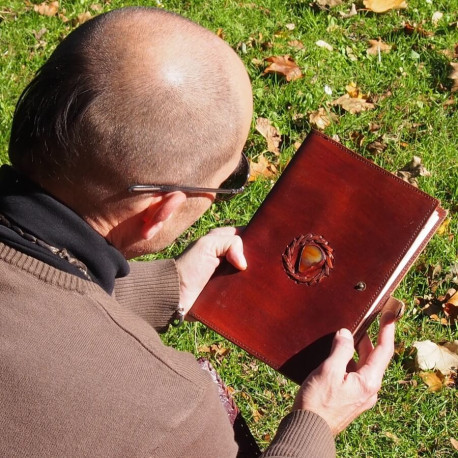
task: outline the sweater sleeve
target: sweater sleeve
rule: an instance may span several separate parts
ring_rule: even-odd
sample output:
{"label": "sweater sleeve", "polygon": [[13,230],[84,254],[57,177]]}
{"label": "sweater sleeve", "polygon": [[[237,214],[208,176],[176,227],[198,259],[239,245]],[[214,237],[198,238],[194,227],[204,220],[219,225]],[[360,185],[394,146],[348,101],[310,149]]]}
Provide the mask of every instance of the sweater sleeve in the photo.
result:
{"label": "sweater sleeve", "polygon": [[[178,307],[179,299],[179,279],[174,259],[145,262],[130,262],[131,271],[128,276],[116,280],[114,295],[120,304],[142,318],[157,330],[162,331],[166,330],[171,318]],[[273,441],[261,456],[265,458],[281,458],[285,457],[294,458],[304,457],[311,458],[334,458],[336,453],[334,439],[330,429],[325,421],[318,415],[309,411],[293,411],[282,420]]]}
{"label": "sweater sleeve", "polygon": [[334,458],[336,454],[334,438],[330,429],[325,420],[313,412],[296,410],[287,415],[281,422],[277,431],[276,435],[270,445],[261,456],[264,458],[278,458],[282,457],[299,458],[303,457],[312,458]]}
{"label": "sweater sleeve", "polygon": [[174,259],[163,260],[144,262],[130,262],[130,274],[125,277],[117,279],[115,283],[114,294],[116,299],[120,304],[145,320],[159,332],[165,331],[175,311],[177,310],[179,302],[179,278]]}

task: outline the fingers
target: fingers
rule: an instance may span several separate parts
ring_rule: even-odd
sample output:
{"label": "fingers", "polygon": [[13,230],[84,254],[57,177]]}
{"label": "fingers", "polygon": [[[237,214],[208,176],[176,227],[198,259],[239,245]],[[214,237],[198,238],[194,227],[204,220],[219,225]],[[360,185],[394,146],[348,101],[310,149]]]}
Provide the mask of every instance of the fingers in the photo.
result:
{"label": "fingers", "polygon": [[374,347],[367,333],[364,333],[363,337],[360,340],[356,346],[356,348],[359,358],[358,362],[355,366],[357,370],[365,364]]}
{"label": "fingers", "polygon": [[339,381],[339,379],[343,379],[346,373],[347,365],[354,355],[354,346],[353,337],[350,331],[344,328],[338,331],[337,332],[334,338],[330,355],[323,364],[323,370],[333,372]]}
{"label": "fingers", "polygon": [[390,311],[383,313],[383,314],[380,320],[380,328],[377,341],[377,344],[373,351],[369,354],[364,365],[359,369],[360,373],[373,379],[382,379],[384,373],[390,361],[394,351],[395,321],[395,315]]}

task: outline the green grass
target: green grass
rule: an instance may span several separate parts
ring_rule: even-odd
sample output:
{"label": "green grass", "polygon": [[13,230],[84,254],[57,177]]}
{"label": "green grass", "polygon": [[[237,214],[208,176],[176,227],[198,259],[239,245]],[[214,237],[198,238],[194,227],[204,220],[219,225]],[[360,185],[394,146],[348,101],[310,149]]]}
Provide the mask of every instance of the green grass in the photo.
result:
{"label": "green grass", "polygon": [[[254,119],[265,116],[279,129],[283,137],[280,164],[284,165],[295,151],[295,143],[303,138],[310,129],[308,114],[322,106],[338,115],[338,120],[324,131],[330,135],[338,135],[342,142],[392,172],[397,171],[415,155],[420,156],[431,176],[418,178],[420,188],[440,199],[449,212],[450,224],[445,233],[435,237],[397,290],[396,295],[407,303],[407,311],[397,327],[396,341],[408,347],[416,340],[452,340],[458,338],[456,325],[442,326],[423,316],[415,307],[415,297],[432,293],[427,273],[428,267],[440,264],[442,270],[436,279],[440,284],[434,294],[439,295],[457,284],[450,272],[457,260],[458,206],[458,119],[455,100],[451,94],[450,63],[458,61],[453,49],[458,42],[457,23],[458,1],[408,0],[409,9],[377,15],[360,9],[355,17],[343,18],[340,13],[350,11],[349,1],[329,11],[312,7],[310,1],[254,0],[163,0],[161,6],[191,18],[214,31],[221,29],[225,40],[240,54],[252,79],[255,102]],[[445,388],[437,393],[430,392],[416,373],[408,372],[410,354],[407,350],[395,359],[387,372],[377,406],[363,415],[337,438],[338,456],[449,457],[456,454],[450,442],[451,437],[458,439],[457,389]],[[0,163],[7,162],[8,135],[15,103],[21,91],[61,38],[69,32],[77,15],[90,10],[94,0],[61,1],[69,22],[65,23],[58,17],[40,16],[22,0],[5,0],[0,9]],[[231,351],[225,356],[211,355],[211,359],[225,380],[234,390],[235,397],[258,440],[265,445],[273,435],[280,419],[288,410],[294,396],[295,386],[201,325],[188,323],[182,329],[169,331],[164,337],[166,343],[199,355],[205,345],[219,343]],[[251,184],[248,191],[231,202],[215,206],[171,247],[156,256],[175,256],[191,241],[217,226],[246,224],[273,184],[271,180],[260,180]],[[358,114],[349,114],[328,104],[345,93],[345,87],[352,81],[375,101],[376,109]],[[301,67],[304,78],[289,83],[275,75],[264,76],[262,60],[268,56],[290,54]],[[267,148],[265,141],[253,128],[247,143],[246,153],[254,159]],[[392,46],[391,52],[377,56],[367,56],[367,40],[380,38]],[[154,1],[112,1],[99,3],[103,10],[135,4],[152,5]],[[373,155],[367,147],[374,140],[382,141],[387,147],[381,154]],[[420,33],[406,34],[404,23],[421,25]],[[334,48],[332,52],[316,46],[316,40],[325,40]],[[435,27],[431,19],[435,11],[443,12],[443,17]],[[299,39],[305,46],[300,51],[288,43]],[[38,42],[36,36],[41,29],[47,29]],[[370,129],[371,122],[380,126],[375,132]],[[325,93],[324,86],[332,88],[332,96]],[[375,336],[377,323],[369,330]],[[295,24],[294,30],[287,29],[286,24]]]}

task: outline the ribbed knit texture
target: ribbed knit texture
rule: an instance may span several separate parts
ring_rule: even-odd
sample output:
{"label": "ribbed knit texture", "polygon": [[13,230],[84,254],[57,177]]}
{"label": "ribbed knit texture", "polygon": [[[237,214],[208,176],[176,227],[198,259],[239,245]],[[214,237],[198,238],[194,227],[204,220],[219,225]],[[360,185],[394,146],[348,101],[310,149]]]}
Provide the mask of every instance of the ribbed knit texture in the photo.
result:
{"label": "ribbed knit texture", "polygon": [[[292,412],[283,419],[278,429],[277,433],[268,450],[264,453],[263,457],[270,457],[313,458],[334,457],[336,452],[333,435],[327,423],[319,416],[312,412],[296,410]],[[307,434],[298,434],[298,431],[306,429]]]}
{"label": "ribbed knit texture", "polygon": [[150,262],[130,262],[131,275],[116,280],[114,293],[118,302],[145,320],[159,332],[162,332],[166,330],[172,316],[177,309],[179,302],[179,282],[175,262],[173,259]]}
{"label": "ribbed knit texture", "polygon": [[[143,308],[128,310],[137,292],[128,292],[133,285],[146,293],[150,292],[146,284],[153,280],[147,275],[162,266],[162,292],[143,299],[154,309],[156,298],[160,298],[160,309],[167,310],[162,297],[176,294],[177,278],[173,263],[146,264],[133,269],[130,281],[120,283],[117,292],[127,302],[122,305],[96,284],[58,270],[0,243],[0,456],[11,457],[81,457],[236,458],[237,450],[232,428],[218,397],[215,385],[206,372],[200,369],[193,356],[164,346],[155,330],[139,315],[161,316]],[[264,456],[307,457],[332,457],[333,440],[327,425],[315,415],[305,412],[294,412],[283,420],[273,445]]]}

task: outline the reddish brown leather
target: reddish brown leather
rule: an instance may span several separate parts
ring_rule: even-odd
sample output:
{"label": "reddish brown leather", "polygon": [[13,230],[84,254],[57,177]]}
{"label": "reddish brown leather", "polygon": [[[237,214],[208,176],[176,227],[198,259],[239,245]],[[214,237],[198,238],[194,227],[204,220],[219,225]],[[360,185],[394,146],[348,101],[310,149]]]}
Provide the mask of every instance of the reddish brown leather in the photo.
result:
{"label": "reddish brown leather", "polygon": [[[192,308],[191,315],[299,384],[328,355],[333,335],[339,328],[346,327],[354,331],[431,214],[439,205],[438,201],[320,133],[313,131],[308,136],[242,234],[249,269],[239,273],[226,263],[219,268]],[[334,250],[334,267],[329,276],[313,287],[295,283],[285,272],[282,261],[282,255],[285,249],[296,236],[309,233],[323,236]],[[379,305],[379,310],[416,257],[414,257]],[[355,290],[355,285],[361,281],[367,283],[364,291]],[[375,317],[374,313],[364,324],[364,331]]]}

